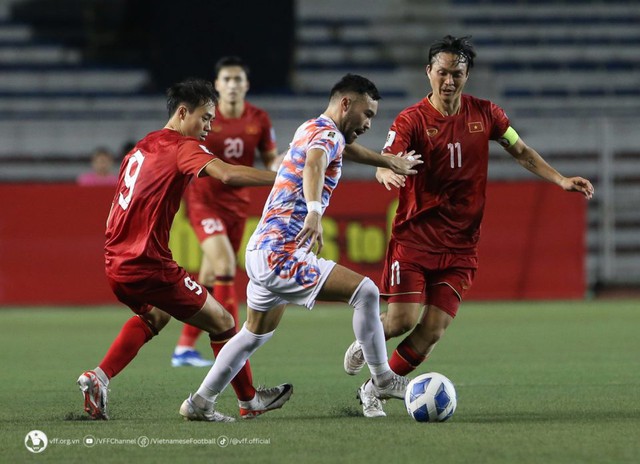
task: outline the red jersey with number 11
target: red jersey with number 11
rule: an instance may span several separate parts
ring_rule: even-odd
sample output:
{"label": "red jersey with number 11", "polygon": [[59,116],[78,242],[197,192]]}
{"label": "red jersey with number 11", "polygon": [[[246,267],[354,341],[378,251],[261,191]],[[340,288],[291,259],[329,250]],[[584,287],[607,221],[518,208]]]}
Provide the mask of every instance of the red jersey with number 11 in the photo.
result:
{"label": "red jersey with number 11", "polygon": [[199,175],[208,163],[215,159],[197,139],[183,136],[174,130],[165,129],[147,134],[125,157],[122,163],[115,195],[107,223],[105,251],[106,276],[120,282],[129,282],[141,280],[152,274],[160,275],[164,269],[177,267],[168,246],[170,229],[185,189],[192,178]]}
{"label": "red jersey with number 11", "polygon": [[407,177],[405,187],[399,189],[399,203],[392,227],[392,237],[404,246],[437,253],[475,253],[484,209],[488,169],[488,140],[498,140],[509,128],[509,121],[502,109],[491,102],[462,94],[460,110],[456,115],[445,116],[435,109],[427,97],[401,112],[391,126],[383,152],[395,154],[412,150],[421,155],[424,164],[417,166],[418,174]]}

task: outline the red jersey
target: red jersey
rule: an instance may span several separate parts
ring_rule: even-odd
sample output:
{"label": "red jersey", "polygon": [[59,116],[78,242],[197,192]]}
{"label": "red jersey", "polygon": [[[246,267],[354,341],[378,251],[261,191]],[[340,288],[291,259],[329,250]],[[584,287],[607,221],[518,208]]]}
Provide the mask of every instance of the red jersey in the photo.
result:
{"label": "red jersey", "polygon": [[147,134],[125,157],[122,162],[116,192],[107,223],[105,251],[106,274],[118,282],[129,282],[141,280],[166,268],[177,267],[168,246],[170,229],[185,189],[192,178],[199,175],[208,163],[215,159],[197,139],[183,136],[174,130],[164,129]]}
{"label": "red jersey", "polygon": [[[276,148],[275,136],[269,116],[265,111],[245,102],[244,111],[240,118],[225,118],[216,107],[215,118],[211,122],[211,129],[204,143],[209,150],[221,159],[230,164],[253,166],[255,157],[256,151],[265,152]],[[246,218],[248,206],[250,201],[250,191],[248,187],[239,187],[229,186],[216,179],[206,177],[193,182],[187,190],[185,197],[188,208],[213,210],[218,213],[229,213],[238,217]]]}
{"label": "red jersey", "polygon": [[414,150],[421,155],[424,164],[417,166],[418,174],[407,177],[405,187],[399,189],[399,203],[392,227],[392,237],[404,246],[430,252],[475,253],[484,209],[488,169],[488,140],[498,140],[509,128],[509,121],[502,109],[491,102],[462,94],[459,113],[451,116],[445,116],[435,109],[427,98],[401,112],[391,126],[383,152],[396,154],[401,151]]}

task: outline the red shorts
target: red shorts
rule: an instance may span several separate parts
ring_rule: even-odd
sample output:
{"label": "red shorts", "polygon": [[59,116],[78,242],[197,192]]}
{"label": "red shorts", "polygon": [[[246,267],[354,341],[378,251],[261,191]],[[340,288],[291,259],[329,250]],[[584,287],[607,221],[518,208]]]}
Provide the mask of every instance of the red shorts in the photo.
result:
{"label": "red shorts", "polygon": [[205,288],[194,280],[185,270],[176,265],[175,269],[166,269],[159,272],[159,277],[148,278],[140,281],[132,282],[119,282],[108,277],[108,281],[118,300],[130,307],[133,312],[141,315],[150,311],[152,307],[156,307],[166,312],[177,319],[184,320],[189,318],[195,314],[204,306],[207,296],[207,292]]}
{"label": "red shorts", "polygon": [[222,215],[213,211],[204,209],[194,209],[188,211],[188,215],[190,223],[200,243],[209,237],[216,235],[227,235],[235,253],[237,254],[241,244],[244,232],[246,222],[246,218],[229,215]]}
{"label": "red shorts", "polygon": [[421,303],[427,305],[433,305],[443,310],[454,318],[457,313],[460,303],[471,286],[478,266],[477,254],[432,253],[403,246],[392,239],[389,244],[387,251],[380,289],[381,295],[390,303],[398,302],[405,303]]}

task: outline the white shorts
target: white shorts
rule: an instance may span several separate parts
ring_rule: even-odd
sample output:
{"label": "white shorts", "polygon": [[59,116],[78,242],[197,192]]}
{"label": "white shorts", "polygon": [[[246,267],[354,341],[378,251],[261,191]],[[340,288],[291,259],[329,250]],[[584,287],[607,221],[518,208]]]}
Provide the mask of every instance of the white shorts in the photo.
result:
{"label": "white shorts", "polygon": [[319,257],[305,249],[300,249],[291,254],[279,254],[266,250],[255,250],[247,251],[245,257],[245,267],[250,280],[247,289],[247,304],[251,309],[259,311],[267,311],[281,304],[294,303],[312,309],[318,294],[336,263]]}

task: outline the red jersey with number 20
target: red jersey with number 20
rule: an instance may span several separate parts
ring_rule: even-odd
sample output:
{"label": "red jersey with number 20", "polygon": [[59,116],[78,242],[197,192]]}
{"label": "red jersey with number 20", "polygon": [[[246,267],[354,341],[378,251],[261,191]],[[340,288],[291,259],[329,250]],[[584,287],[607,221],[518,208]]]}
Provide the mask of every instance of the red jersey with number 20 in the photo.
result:
{"label": "red jersey with number 20", "polygon": [[445,116],[435,109],[427,97],[400,113],[391,126],[383,152],[395,154],[399,152],[413,150],[422,155],[424,164],[417,166],[418,173],[414,176],[408,176],[404,187],[399,189],[399,202],[392,228],[392,238],[404,246],[434,253],[475,253],[479,237],[484,208],[488,170],[488,140],[498,140],[509,128],[509,121],[503,110],[491,102],[462,94],[460,110],[456,115]]}
{"label": "red jersey with number 20", "polygon": [[193,177],[200,175],[206,165],[215,159],[197,139],[183,136],[169,128],[147,134],[125,157],[121,165],[119,178],[106,229],[105,260],[107,276],[119,282],[139,281],[153,274],[161,274],[164,269],[177,267],[168,246],[170,229],[185,189]]}
{"label": "red jersey with number 20", "polygon": [[[216,107],[215,119],[211,120],[211,130],[203,144],[218,157],[228,163],[253,167],[256,151],[266,152],[276,148],[275,136],[269,116],[264,110],[245,102],[245,108],[240,118],[225,118]],[[237,217],[246,218],[250,199],[250,192],[248,187],[229,186],[216,179],[205,177],[193,182],[186,191],[185,198],[189,209],[203,209],[207,211],[214,211],[218,214],[223,213],[229,213]]]}

